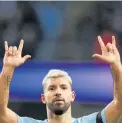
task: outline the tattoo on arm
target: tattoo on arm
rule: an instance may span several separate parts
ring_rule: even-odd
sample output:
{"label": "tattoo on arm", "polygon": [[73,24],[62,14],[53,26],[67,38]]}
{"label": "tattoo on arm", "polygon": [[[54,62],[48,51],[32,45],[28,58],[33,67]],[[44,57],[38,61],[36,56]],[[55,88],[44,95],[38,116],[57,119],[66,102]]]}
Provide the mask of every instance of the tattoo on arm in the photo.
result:
{"label": "tattoo on arm", "polygon": [[4,83],[5,87],[4,85],[4,90],[8,90],[9,88],[10,82],[11,80],[10,76],[5,76],[5,82]]}

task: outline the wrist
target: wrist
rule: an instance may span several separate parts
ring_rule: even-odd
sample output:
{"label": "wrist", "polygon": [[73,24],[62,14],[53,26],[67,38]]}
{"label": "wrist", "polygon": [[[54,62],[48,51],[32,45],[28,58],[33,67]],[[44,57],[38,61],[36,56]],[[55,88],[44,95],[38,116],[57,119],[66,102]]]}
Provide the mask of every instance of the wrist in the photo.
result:
{"label": "wrist", "polygon": [[9,66],[3,65],[2,71],[10,71],[14,72],[15,68],[11,66]]}
{"label": "wrist", "polygon": [[119,63],[115,63],[110,65],[110,66],[112,70],[113,71],[118,72],[122,72],[122,65],[120,61]]}

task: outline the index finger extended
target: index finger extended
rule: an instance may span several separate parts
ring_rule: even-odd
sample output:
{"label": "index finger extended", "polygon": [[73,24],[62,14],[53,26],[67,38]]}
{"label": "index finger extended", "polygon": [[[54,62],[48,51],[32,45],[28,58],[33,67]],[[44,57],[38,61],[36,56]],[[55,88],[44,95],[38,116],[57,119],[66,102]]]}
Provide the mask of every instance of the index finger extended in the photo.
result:
{"label": "index finger extended", "polygon": [[4,43],[5,51],[8,51],[8,44],[6,40]]}
{"label": "index finger extended", "polygon": [[99,36],[98,35],[98,40],[102,51],[105,47],[105,45],[101,37]]}
{"label": "index finger extended", "polygon": [[115,36],[112,36],[112,45],[113,43],[116,47],[116,43]]}
{"label": "index finger extended", "polygon": [[19,51],[21,54],[23,47],[24,42],[23,38],[20,42],[18,49],[18,53]]}

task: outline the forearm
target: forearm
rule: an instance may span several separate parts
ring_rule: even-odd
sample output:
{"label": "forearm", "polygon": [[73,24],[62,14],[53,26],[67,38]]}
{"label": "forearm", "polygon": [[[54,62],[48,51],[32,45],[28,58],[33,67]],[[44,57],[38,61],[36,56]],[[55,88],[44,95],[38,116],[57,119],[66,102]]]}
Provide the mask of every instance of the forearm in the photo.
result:
{"label": "forearm", "polygon": [[[119,104],[117,105],[122,104],[122,66],[120,63],[117,67],[116,65],[111,66],[111,70],[113,79],[114,87],[114,100]],[[120,105],[120,108],[122,108],[122,105]]]}
{"label": "forearm", "polygon": [[111,66],[111,70],[114,83],[114,95],[113,93],[114,98],[112,102],[108,105],[107,106],[105,112],[107,123],[118,123],[118,122],[120,119],[122,115],[122,67],[121,65],[115,66],[117,65],[113,66],[115,65]]}
{"label": "forearm", "polygon": [[9,92],[10,82],[11,82],[14,70],[12,67],[3,67],[2,71],[0,75],[0,113],[3,113],[4,110],[7,109],[8,102],[9,98]]}

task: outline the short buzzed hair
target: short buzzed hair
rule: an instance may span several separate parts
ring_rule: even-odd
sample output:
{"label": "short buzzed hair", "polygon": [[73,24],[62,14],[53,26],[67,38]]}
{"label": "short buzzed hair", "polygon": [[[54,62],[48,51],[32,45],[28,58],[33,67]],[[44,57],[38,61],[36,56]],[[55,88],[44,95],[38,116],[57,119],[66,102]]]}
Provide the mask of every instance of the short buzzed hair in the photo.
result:
{"label": "short buzzed hair", "polygon": [[51,78],[65,77],[69,82],[71,84],[72,84],[72,80],[68,73],[66,71],[57,69],[51,69],[46,75],[43,80],[42,83],[43,89],[44,87],[44,86],[48,79]]}

